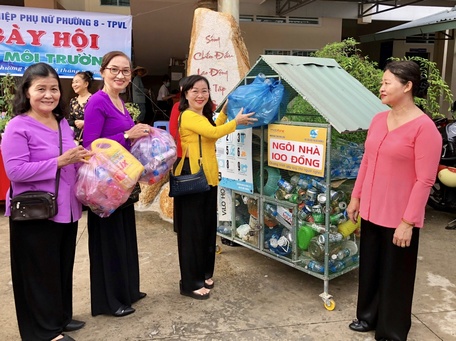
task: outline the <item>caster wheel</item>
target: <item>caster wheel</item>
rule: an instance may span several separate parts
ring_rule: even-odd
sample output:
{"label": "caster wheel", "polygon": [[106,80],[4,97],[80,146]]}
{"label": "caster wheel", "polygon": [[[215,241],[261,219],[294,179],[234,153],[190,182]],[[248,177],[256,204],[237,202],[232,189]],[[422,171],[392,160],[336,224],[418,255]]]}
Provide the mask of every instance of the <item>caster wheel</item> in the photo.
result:
{"label": "caster wheel", "polygon": [[336,305],[335,301],[331,299],[329,300],[324,303],[324,307],[329,311],[333,311],[335,309]]}
{"label": "caster wheel", "polygon": [[222,253],[222,249],[221,246],[217,245],[216,246],[216,254],[221,254]]}

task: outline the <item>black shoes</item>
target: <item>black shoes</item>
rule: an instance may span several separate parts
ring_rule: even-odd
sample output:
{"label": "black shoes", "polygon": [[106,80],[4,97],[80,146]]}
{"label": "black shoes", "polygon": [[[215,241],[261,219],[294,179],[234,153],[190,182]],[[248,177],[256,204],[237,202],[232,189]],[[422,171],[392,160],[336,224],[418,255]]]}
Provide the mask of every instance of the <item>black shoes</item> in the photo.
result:
{"label": "black shoes", "polygon": [[118,317],[122,317],[131,314],[135,312],[135,309],[131,307],[127,306],[121,306],[114,314],[113,312],[113,316]]}
{"label": "black shoes", "polygon": [[63,338],[59,339],[59,341],[74,341],[76,340],[71,337],[67,335],[63,334]]}
{"label": "black shoes", "polygon": [[375,329],[371,327],[365,322],[366,321],[354,319],[352,323],[349,324],[349,328],[354,331],[359,332],[367,332],[372,330]]}
{"label": "black shoes", "polygon": [[86,322],[75,320],[72,319],[63,329],[63,331],[68,332],[75,331],[80,329],[84,327],[85,323]]}
{"label": "black shoes", "polygon": [[147,293],[143,292],[139,292],[139,296],[138,300],[140,300],[146,297],[147,295]]}

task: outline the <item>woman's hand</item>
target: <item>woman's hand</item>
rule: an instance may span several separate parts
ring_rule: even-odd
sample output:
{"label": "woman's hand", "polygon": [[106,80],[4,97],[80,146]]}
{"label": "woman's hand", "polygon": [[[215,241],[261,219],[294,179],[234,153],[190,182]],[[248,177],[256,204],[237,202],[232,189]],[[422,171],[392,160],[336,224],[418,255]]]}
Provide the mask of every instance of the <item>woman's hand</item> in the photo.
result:
{"label": "woman's hand", "polygon": [[74,122],[75,126],[79,129],[82,129],[84,126],[84,120],[75,120]]}
{"label": "woman's hand", "polygon": [[353,198],[353,196],[350,200],[350,203],[346,209],[348,217],[352,222],[356,224],[357,223],[358,215],[359,215],[360,199],[358,198]]}
{"label": "woman's hand", "polygon": [[90,151],[87,150],[81,146],[76,147],[68,150],[61,155],[57,158],[58,164],[58,168],[61,168],[67,165],[81,162],[86,163],[88,163],[88,158],[90,158],[94,153]]}
{"label": "woman's hand", "polygon": [[224,104],[221,110],[221,112],[222,112],[227,115],[227,109],[228,103],[228,99],[227,99]]}
{"label": "woman's hand", "polygon": [[235,117],[236,125],[247,125],[252,124],[257,121],[258,121],[258,119],[251,117],[256,113],[252,112],[247,114],[243,114],[243,112],[244,108],[241,108],[241,109]]}
{"label": "woman's hand", "polygon": [[411,239],[413,230],[413,226],[402,221],[401,222],[396,229],[394,234],[393,237],[393,244],[398,245],[396,246],[404,248],[410,246]]}
{"label": "woman's hand", "polygon": [[138,123],[129,130],[125,132],[129,135],[129,139],[133,139],[132,140],[147,136],[148,135],[149,135],[151,131],[151,127],[149,125],[141,123]]}

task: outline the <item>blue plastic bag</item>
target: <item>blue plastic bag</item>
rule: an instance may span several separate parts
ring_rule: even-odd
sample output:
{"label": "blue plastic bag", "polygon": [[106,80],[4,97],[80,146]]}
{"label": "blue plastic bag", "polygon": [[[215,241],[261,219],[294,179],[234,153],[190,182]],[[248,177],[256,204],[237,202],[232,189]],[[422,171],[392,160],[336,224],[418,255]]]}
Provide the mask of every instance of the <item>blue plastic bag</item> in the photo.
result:
{"label": "blue plastic bag", "polygon": [[228,95],[227,117],[232,121],[243,107],[244,109],[243,113],[255,112],[253,117],[259,119],[254,124],[249,126],[241,125],[237,126],[237,129],[241,129],[261,126],[266,125],[277,120],[280,104],[282,100],[284,92],[284,87],[279,80],[275,80],[271,78],[266,78],[266,75],[259,73],[252,83],[247,85],[242,85],[235,89],[232,93]]}

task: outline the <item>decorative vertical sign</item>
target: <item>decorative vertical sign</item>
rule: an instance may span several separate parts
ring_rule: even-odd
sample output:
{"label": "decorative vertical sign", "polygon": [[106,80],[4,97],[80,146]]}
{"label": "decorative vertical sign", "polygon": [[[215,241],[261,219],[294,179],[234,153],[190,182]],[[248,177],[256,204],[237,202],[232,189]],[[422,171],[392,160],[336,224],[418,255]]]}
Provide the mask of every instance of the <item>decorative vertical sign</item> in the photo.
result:
{"label": "decorative vertical sign", "polygon": [[[210,84],[210,93],[213,101],[218,107],[249,70],[248,52],[243,41],[238,24],[232,15],[218,12],[203,8],[195,9],[191,38],[187,75],[198,74],[207,78]],[[253,176],[251,156],[251,149],[252,133],[251,129],[243,129],[223,137],[216,143],[220,182],[220,186],[253,194]],[[226,213],[231,203],[223,199],[228,195],[229,191],[224,190],[219,195],[219,221],[231,221],[231,215]]]}
{"label": "decorative vertical sign", "polygon": [[203,8],[195,9],[191,38],[191,41],[188,62],[188,68],[187,75],[198,74],[206,77],[209,81],[211,88],[211,97],[214,103],[218,106],[240,81],[249,70],[249,64],[248,53],[242,38],[239,27],[232,15],[218,12]]}
{"label": "decorative vertical sign", "polygon": [[274,167],[316,176],[323,177],[325,168],[327,129],[314,127],[297,126],[274,124],[268,125],[268,165]]}

